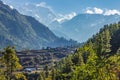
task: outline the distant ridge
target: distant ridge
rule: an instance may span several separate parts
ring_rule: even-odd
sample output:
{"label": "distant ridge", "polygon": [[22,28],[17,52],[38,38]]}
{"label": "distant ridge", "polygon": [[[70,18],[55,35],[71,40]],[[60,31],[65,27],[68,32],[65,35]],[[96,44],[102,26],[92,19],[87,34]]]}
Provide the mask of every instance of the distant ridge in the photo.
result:
{"label": "distant ridge", "polygon": [[4,2],[0,1],[0,48],[1,48],[5,47],[9,45],[13,45],[16,46],[17,49],[39,49],[43,47],[55,47],[64,46],[68,46],[76,44],[76,41],[70,40],[72,41],[65,40],[67,39],[57,37],[53,32],[49,30],[46,26],[42,24],[32,17],[23,15],[19,13],[16,9],[13,9],[9,6],[2,3]]}
{"label": "distant ridge", "polygon": [[111,15],[107,16],[100,14],[79,14],[73,18],[72,19],[62,23],[61,25],[62,25],[61,31],[65,33],[64,34],[69,37],[80,42],[87,41],[88,38],[92,37],[93,34],[95,34],[99,31],[100,27],[101,29],[104,25],[114,23],[120,21],[120,15]]}

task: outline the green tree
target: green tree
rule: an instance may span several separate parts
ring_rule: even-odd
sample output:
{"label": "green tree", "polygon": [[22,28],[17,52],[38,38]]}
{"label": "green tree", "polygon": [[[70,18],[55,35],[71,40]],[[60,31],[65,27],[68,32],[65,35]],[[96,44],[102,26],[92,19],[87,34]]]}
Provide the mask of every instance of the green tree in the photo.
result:
{"label": "green tree", "polygon": [[6,80],[6,78],[4,74],[4,69],[3,64],[0,56],[0,80]]}
{"label": "green tree", "polygon": [[77,49],[75,53],[71,55],[68,56],[61,61],[57,64],[57,73],[56,80],[119,80],[120,78],[120,43],[120,39],[119,35],[120,31],[120,21],[119,24],[112,24],[104,26],[105,27],[101,29],[100,32],[93,36],[93,38],[89,39],[81,48]]}
{"label": "green tree", "polygon": [[65,57],[65,60],[64,65],[62,71],[64,73],[68,73],[72,71],[72,64],[73,64],[71,59],[71,55],[68,55],[66,59]]}
{"label": "green tree", "polygon": [[111,38],[110,33],[108,29],[106,29],[103,33],[102,35],[103,39],[103,45],[104,43],[102,51],[103,54],[107,53],[111,51],[110,49],[111,45],[110,44],[110,40]]}
{"label": "green tree", "polygon": [[16,53],[13,47],[8,46],[7,49],[6,47],[2,53],[2,57],[1,57],[3,65],[4,63],[5,71],[5,75],[7,79],[7,80],[11,80],[13,75],[13,72],[16,70],[21,68],[23,66],[20,65],[18,57],[17,58]]}
{"label": "green tree", "polygon": [[5,77],[3,68],[1,68],[0,71],[0,80],[6,80],[6,77]]}
{"label": "green tree", "polygon": [[52,78],[52,80],[56,80],[56,69],[52,68],[51,74]]}
{"label": "green tree", "polygon": [[43,75],[41,74],[43,73],[40,73],[37,80],[45,80]]}
{"label": "green tree", "polygon": [[22,73],[18,73],[14,75],[15,79],[16,80],[27,80],[25,75],[22,74]]}
{"label": "green tree", "polygon": [[49,70],[48,65],[45,65],[44,69],[45,73],[45,77],[48,78],[49,74]]}
{"label": "green tree", "polygon": [[83,58],[81,54],[82,53],[77,50],[76,53],[74,53],[72,57],[72,61],[74,65],[79,66],[83,64]]}

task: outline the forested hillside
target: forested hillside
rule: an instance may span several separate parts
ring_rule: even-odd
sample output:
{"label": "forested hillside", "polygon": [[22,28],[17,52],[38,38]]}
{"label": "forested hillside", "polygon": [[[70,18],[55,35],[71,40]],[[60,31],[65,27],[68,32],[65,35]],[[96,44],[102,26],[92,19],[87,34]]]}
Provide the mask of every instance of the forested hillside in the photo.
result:
{"label": "forested hillside", "polygon": [[70,55],[65,58],[60,62],[56,65],[56,70],[54,70],[55,75],[54,76],[54,80],[119,80],[120,78],[120,23],[116,23],[114,24],[106,25],[95,35],[86,42],[84,46],[76,50],[76,52],[74,54]]}

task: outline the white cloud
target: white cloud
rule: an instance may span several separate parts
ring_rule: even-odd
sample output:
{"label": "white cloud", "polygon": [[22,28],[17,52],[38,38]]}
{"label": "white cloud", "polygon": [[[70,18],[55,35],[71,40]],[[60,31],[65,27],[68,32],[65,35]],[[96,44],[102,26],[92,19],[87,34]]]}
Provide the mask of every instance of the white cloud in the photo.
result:
{"label": "white cloud", "polygon": [[41,7],[49,9],[52,13],[53,14],[56,16],[56,14],[52,8],[51,6],[47,5],[47,3],[46,2],[42,2],[38,4],[35,4],[36,7]]}
{"label": "white cloud", "polygon": [[95,6],[94,11],[96,14],[102,14],[103,12],[103,10],[99,8],[96,8]]}
{"label": "white cloud", "polygon": [[46,2],[42,2],[38,4],[36,4],[37,7],[41,6],[39,7],[46,7],[46,5],[47,7]]}
{"label": "white cloud", "polygon": [[77,15],[75,12],[72,12],[72,13],[64,15],[60,14],[58,16],[60,17],[56,19],[59,23],[60,21],[60,23],[66,21],[64,20],[69,20],[73,18],[73,17]]}
{"label": "white cloud", "polygon": [[46,2],[42,2],[38,4],[36,4],[36,7],[42,7],[47,8],[52,11],[54,10],[50,7],[52,6],[47,5]]}
{"label": "white cloud", "polygon": [[103,10],[99,8],[93,7],[95,8],[87,8],[85,12],[85,13],[90,14],[102,14],[103,12]]}
{"label": "white cloud", "polygon": [[35,17],[40,18],[38,14],[35,14]]}
{"label": "white cloud", "polygon": [[86,12],[84,13],[93,14],[95,13],[91,10],[86,10]]}
{"label": "white cloud", "polygon": [[110,15],[116,15],[114,14],[120,15],[120,11],[115,9],[110,10],[108,9],[104,10],[106,9],[102,9],[95,7],[94,8],[88,7],[85,11],[85,13],[90,14],[97,14]]}
{"label": "white cloud", "polygon": [[[52,17],[52,15],[48,14],[48,17],[52,19],[53,19],[52,21],[55,21],[56,20],[61,23],[62,22],[66,21],[64,20],[69,20],[73,18],[73,17],[77,15],[75,14],[77,13],[73,12],[69,14],[64,14],[66,15],[56,13],[52,8],[51,6],[47,5],[47,3],[46,2],[42,2],[38,4],[35,4],[35,6],[39,8],[40,7],[46,8],[50,10],[52,13],[53,15],[54,13],[55,17],[54,19]],[[36,15],[34,15],[38,18],[40,16]]]}
{"label": "white cloud", "polygon": [[11,5],[8,6],[12,9],[13,9],[15,8]]}
{"label": "white cloud", "polygon": [[114,14],[120,15],[120,11],[119,11],[115,9],[111,10],[106,10],[104,14],[105,15],[116,15]]}

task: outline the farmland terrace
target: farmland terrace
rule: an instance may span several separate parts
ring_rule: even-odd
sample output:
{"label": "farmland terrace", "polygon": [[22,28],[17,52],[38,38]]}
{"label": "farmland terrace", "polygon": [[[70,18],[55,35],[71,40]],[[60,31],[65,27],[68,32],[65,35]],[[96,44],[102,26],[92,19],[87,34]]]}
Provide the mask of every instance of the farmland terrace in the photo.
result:
{"label": "farmland terrace", "polygon": [[48,65],[49,65],[53,64],[57,62],[69,54],[74,53],[76,49],[77,48],[69,47],[64,48],[60,47],[56,47],[58,48],[49,48],[38,50],[27,50],[16,52],[18,57],[19,57],[20,60],[20,64],[21,63],[23,67],[42,67],[47,64]]}

